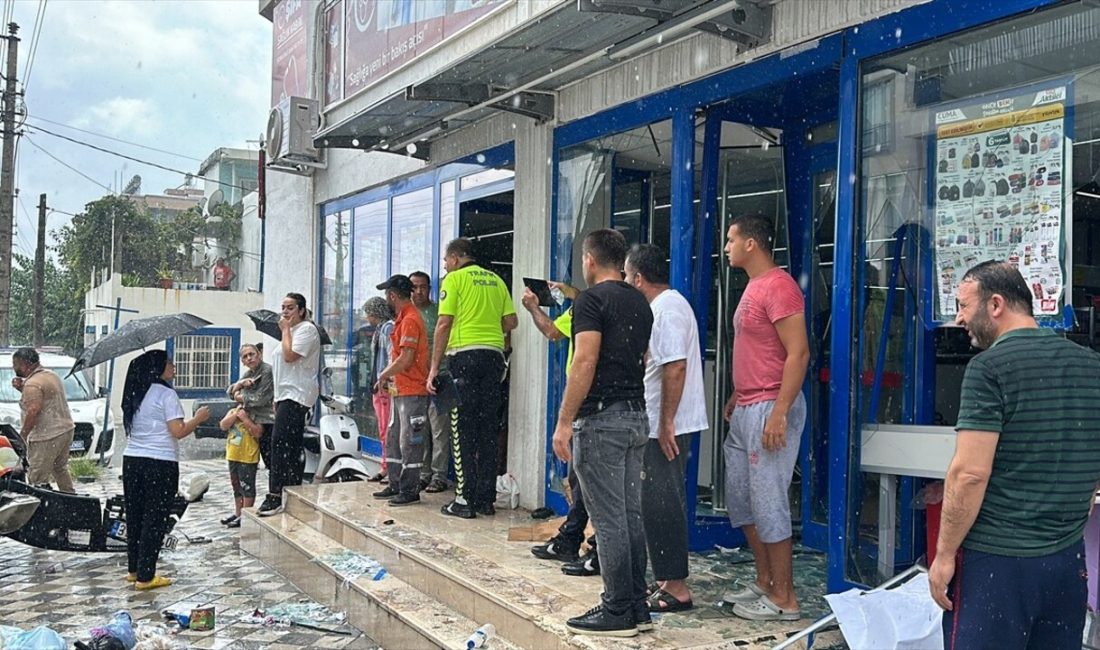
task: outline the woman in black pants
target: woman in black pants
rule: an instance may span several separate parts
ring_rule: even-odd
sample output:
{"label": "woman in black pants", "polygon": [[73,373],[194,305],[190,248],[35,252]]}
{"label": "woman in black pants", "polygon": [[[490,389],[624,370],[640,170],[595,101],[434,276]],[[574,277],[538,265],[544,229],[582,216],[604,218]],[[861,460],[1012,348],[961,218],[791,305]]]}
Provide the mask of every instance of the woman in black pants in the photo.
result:
{"label": "woman in black pants", "polygon": [[122,399],[123,421],[128,438],[123,465],[123,477],[127,530],[128,570],[127,582],[135,582],[136,589],[145,590],[171,585],[172,580],[156,574],[156,565],[168,524],[171,503],[178,490],[179,466],[178,441],[190,434],[210,416],[206,407],[199,408],[192,418],[186,421],[179,398],[169,383],[175,376],[175,366],[163,350],[151,350],[134,359],[129,365]]}
{"label": "woman in black pants", "polygon": [[269,473],[269,491],[256,513],[260,516],[273,516],[283,511],[283,487],[301,485],[303,472],[303,438],[306,415],[318,398],[318,375],[320,363],[320,338],[318,328],[308,317],[305,297],[297,293],[289,293],[281,302],[281,317],[279,323],[281,334],[280,345],[272,358],[275,412],[271,452],[272,463]]}

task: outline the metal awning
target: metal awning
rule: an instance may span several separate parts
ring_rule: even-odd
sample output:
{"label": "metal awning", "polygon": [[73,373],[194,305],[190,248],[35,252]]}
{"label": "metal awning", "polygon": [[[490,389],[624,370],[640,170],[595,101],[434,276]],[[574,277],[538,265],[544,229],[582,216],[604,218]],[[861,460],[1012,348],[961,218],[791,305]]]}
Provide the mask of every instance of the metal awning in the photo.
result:
{"label": "metal awning", "polygon": [[555,117],[555,96],[551,91],[594,73],[622,59],[661,43],[663,37],[680,36],[695,28],[711,31],[750,47],[766,40],[770,33],[771,7],[761,7],[747,0],[578,0],[560,7],[428,79],[381,100],[315,135],[315,147],[406,152],[407,144],[416,143],[414,157],[428,158],[428,141],[439,133],[469,125],[497,111],[507,111],[543,120]]}

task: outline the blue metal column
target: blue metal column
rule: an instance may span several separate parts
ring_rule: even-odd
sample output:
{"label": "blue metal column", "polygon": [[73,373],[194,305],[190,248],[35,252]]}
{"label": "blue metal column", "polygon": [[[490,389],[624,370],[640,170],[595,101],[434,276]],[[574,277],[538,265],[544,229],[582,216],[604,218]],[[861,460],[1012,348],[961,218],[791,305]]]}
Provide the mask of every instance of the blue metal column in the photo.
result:
{"label": "blue metal column", "polygon": [[[694,297],[692,301],[696,315],[698,329],[701,334],[705,334],[709,325],[710,303],[710,290],[713,282],[711,256],[715,246],[716,228],[720,218],[718,214],[719,152],[722,121],[709,112],[704,127],[704,136],[699,218],[696,238],[692,293]],[[705,352],[705,343],[701,335],[700,342]]]}
{"label": "blue metal column", "polygon": [[859,370],[852,368],[852,346],[856,334],[853,329],[852,308],[856,301],[853,289],[854,260],[859,252],[857,237],[860,231],[856,226],[858,200],[856,183],[860,151],[858,146],[859,106],[859,60],[844,47],[841,63],[838,130],[838,178],[834,276],[832,339],[830,343],[829,432],[829,522],[827,587],[829,592],[842,591],[848,584],[844,578],[847,553],[849,508],[849,471],[852,466],[858,472],[858,449],[852,443],[852,437],[859,434],[851,419],[852,399],[859,399],[851,377]]}
{"label": "blue metal column", "polygon": [[691,274],[695,227],[694,222],[694,146],[695,120],[693,111],[685,109],[674,113],[672,123],[671,213],[670,218],[670,285],[686,297],[690,302],[694,302]]}

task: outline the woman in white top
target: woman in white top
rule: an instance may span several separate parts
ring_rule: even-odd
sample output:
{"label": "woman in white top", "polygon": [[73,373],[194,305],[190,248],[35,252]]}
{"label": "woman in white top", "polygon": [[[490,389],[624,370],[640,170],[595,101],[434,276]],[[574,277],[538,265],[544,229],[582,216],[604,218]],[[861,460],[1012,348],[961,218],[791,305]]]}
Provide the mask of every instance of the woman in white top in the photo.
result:
{"label": "woman in white top", "polygon": [[191,433],[210,416],[206,407],[199,408],[191,419],[185,420],[182,405],[170,382],[175,376],[175,366],[163,350],[151,350],[134,359],[129,365],[122,399],[123,423],[129,439],[124,453],[123,476],[126,513],[128,556],[128,582],[135,582],[138,590],[152,589],[169,585],[172,581],[156,574],[156,565],[168,524],[171,504],[178,490],[179,466],[178,441]]}
{"label": "woman in white top", "polygon": [[260,516],[275,515],[283,510],[282,490],[284,486],[301,485],[303,472],[303,440],[306,414],[317,400],[319,392],[318,375],[320,364],[320,338],[317,326],[308,319],[305,297],[297,293],[288,293],[281,303],[282,316],[280,320],[281,342],[272,359],[274,387],[275,419],[272,438],[268,494],[257,512]]}

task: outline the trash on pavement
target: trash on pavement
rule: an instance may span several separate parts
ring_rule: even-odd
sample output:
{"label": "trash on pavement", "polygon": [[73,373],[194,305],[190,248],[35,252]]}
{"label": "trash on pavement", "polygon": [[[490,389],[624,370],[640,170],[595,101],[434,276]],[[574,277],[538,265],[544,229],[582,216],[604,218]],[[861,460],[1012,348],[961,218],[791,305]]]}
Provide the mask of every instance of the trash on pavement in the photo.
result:
{"label": "trash on pavement", "polygon": [[943,612],[931,598],[927,574],[922,572],[900,586],[890,589],[878,589],[866,592],[855,589],[825,597],[836,616],[845,640],[852,650],[868,650],[878,648],[918,648],[930,650],[943,650],[942,620]]}
{"label": "trash on pavement", "polygon": [[197,603],[179,603],[162,611],[162,615],[168,620],[177,623],[181,629],[189,629],[195,631],[206,631],[214,629],[215,623],[215,606],[203,606]]}
{"label": "trash on pavement", "polygon": [[363,576],[367,576],[373,581],[381,580],[387,573],[385,568],[376,560],[366,555],[345,549],[335,552],[315,557],[313,561],[328,565],[344,578],[345,586]]}
{"label": "trash on pavement", "polygon": [[106,624],[92,628],[89,633],[91,639],[89,643],[76,642],[76,648],[83,650],[131,650],[137,643],[132,618],[127,611],[119,611],[113,615],[111,621]]}
{"label": "trash on pavement", "polygon": [[18,628],[3,626],[0,630],[0,638],[3,642],[1,645],[4,650],[67,650],[68,645],[58,633],[45,626],[39,626],[29,631],[24,631]]}
{"label": "trash on pavement", "polygon": [[299,626],[322,631],[337,633],[346,633],[336,627],[344,624],[346,620],[346,614],[342,612],[334,612],[317,603],[306,601],[295,603],[283,603],[275,605],[265,611],[257,610],[253,613],[253,617],[273,621],[277,624],[281,623]]}
{"label": "trash on pavement", "polygon": [[495,627],[491,624],[484,624],[476,630],[466,641],[466,646],[467,650],[471,650],[483,647],[492,637],[496,632]]}

